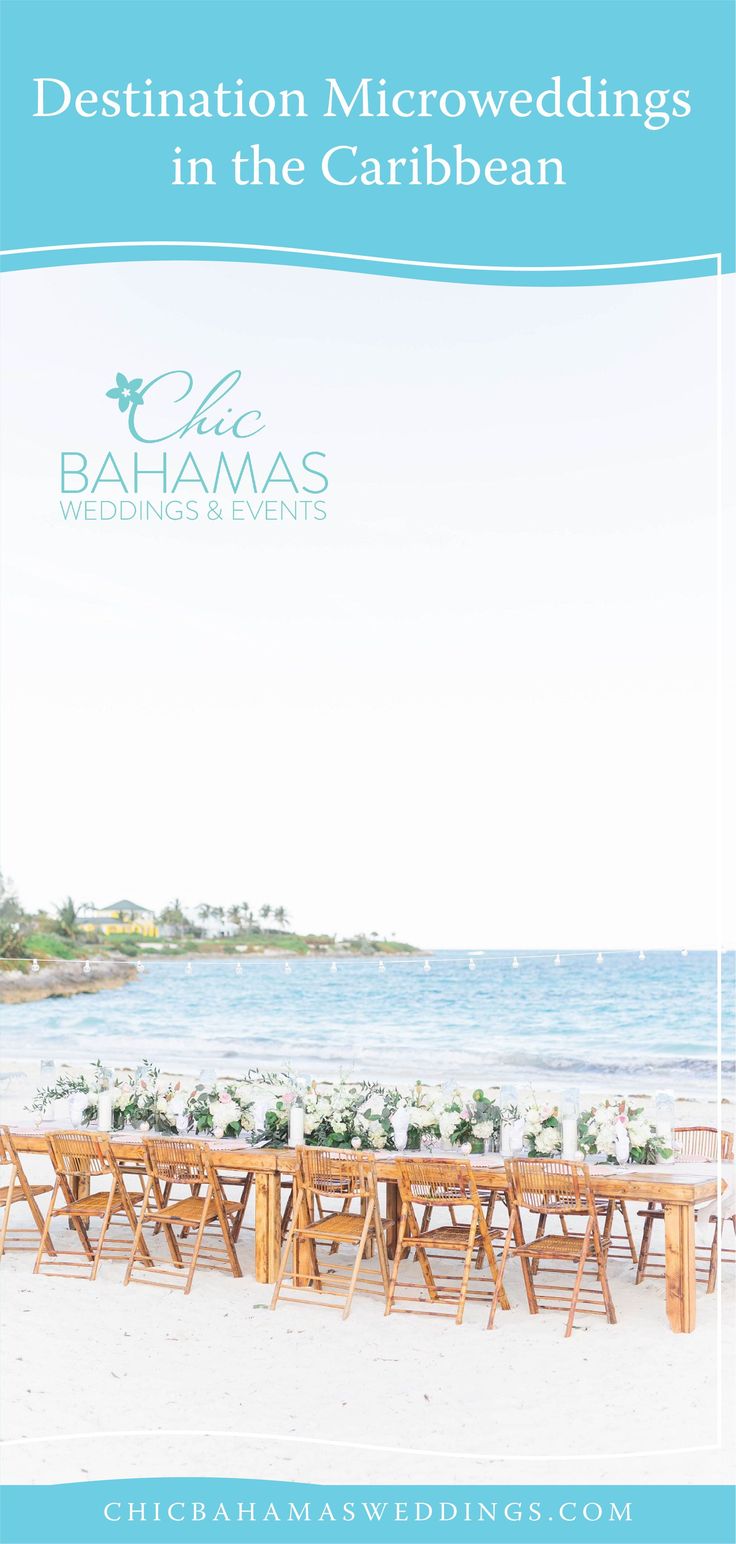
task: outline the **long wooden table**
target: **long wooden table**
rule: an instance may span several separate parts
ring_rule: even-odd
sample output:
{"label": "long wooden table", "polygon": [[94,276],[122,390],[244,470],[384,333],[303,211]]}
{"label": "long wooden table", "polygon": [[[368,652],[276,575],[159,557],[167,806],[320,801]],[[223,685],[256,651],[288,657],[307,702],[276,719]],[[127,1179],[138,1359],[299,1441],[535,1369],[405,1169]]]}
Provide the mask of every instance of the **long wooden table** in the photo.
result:
{"label": "long wooden table", "polygon": [[[715,1200],[718,1193],[717,1166],[684,1164],[620,1169],[612,1166],[590,1165],[591,1180],[596,1197],[605,1200],[620,1198],[632,1204],[644,1206],[651,1201],[661,1204],[664,1211],[666,1313],[673,1333],[691,1333],[696,1323],[695,1208]],[[216,1144],[218,1169],[254,1174],[255,1208],[255,1275],[258,1282],[269,1283],[276,1279],[281,1247],[282,1181],[292,1179],[296,1168],[296,1150],[285,1148],[251,1148],[236,1142]],[[399,1208],[396,1162],[394,1154],[377,1155],[377,1176],[386,1185],[386,1212],[389,1254],[393,1252]],[[475,1156],[471,1160],[477,1181],[483,1189],[504,1190],[506,1183],[504,1167],[499,1158]],[[13,1132],[19,1152],[46,1153],[46,1137],[53,1127]],[[143,1159],[142,1143],[133,1135],[113,1133],[116,1154],[125,1159]]]}

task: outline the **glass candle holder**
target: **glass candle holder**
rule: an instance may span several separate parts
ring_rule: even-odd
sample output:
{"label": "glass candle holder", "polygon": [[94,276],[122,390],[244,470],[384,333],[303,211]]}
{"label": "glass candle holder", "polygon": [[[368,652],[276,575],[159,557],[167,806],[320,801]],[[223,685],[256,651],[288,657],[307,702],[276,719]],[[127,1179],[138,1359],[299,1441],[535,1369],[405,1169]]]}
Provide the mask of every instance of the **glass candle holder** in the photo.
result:
{"label": "glass candle holder", "polygon": [[673,1132],[675,1121],[675,1101],[674,1094],[670,1091],[661,1091],[655,1094],[654,1103],[654,1122],[657,1133],[672,1156],[673,1150]]}
{"label": "glass candle holder", "polygon": [[560,1118],[562,1138],[562,1158],[569,1160],[575,1160],[578,1150],[578,1123],[580,1111],[580,1093],[578,1088],[570,1087],[563,1092],[560,1102]]}
{"label": "glass candle holder", "polygon": [[505,1158],[512,1157],[515,1149],[519,1114],[519,1097],[516,1085],[509,1083],[503,1083],[500,1089],[498,1100],[501,1111],[500,1149],[501,1155]]}

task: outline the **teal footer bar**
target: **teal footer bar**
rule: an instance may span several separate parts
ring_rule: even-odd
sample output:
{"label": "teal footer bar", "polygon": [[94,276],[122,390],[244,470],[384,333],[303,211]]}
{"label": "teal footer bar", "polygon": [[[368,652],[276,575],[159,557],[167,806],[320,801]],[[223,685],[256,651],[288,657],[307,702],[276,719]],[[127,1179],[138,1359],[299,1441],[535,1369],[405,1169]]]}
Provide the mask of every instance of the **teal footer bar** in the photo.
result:
{"label": "teal footer bar", "polygon": [[1,1535],[3,1544],[100,1544],[131,1539],[140,1544],[238,1539],[253,1544],[323,1539],[361,1544],[374,1540],[386,1544],[416,1536],[428,1544],[438,1541],[533,1541],[620,1540],[622,1544],[732,1544],[736,1535],[734,1492],[729,1486],[466,1486],[324,1486],[213,1478],[166,1478],[4,1487]]}

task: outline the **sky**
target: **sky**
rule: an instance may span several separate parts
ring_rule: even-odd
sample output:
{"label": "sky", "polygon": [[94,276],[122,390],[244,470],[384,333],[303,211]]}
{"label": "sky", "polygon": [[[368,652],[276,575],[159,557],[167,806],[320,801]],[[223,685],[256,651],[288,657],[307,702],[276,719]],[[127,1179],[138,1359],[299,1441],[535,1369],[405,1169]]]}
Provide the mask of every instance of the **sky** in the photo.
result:
{"label": "sky", "polygon": [[[375,931],[429,947],[550,948],[708,947],[735,940],[736,926],[718,916],[716,761],[717,651],[716,280],[569,289],[488,288],[256,265],[156,262],[73,267],[4,276],[4,413],[3,866],[28,906],[128,898],[157,909],[170,900],[283,904],[302,930]],[[167,369],[187,368],[203,388],[239,367],[243,405],[262,409],[265,447],[326,451],[328,519],[318,524],[67,525],[59,516],[58,459],[63,448],[131,453],[126,421],[106,395],[118,371],[147,380]]]}

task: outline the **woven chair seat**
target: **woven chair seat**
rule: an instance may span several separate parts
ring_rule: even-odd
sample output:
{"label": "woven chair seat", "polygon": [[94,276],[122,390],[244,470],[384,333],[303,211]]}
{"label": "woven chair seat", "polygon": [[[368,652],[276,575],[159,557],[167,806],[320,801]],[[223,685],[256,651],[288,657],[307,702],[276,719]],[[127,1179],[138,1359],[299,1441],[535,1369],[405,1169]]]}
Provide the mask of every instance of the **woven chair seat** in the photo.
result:
{"label": "woven chair seat", "polygon": [[[413,1247],[420,1243],[426,1243],[465,1252],[468,1248],[470,1240],[470,1225],[458,1223],[427,1229],[414,1236],[407,1235],[406,1242],[408,1247]],[[489,1228],[489,1234],[492,1239],[501,1239],[505,1237],[505,1228]]]}
{"label": "woven chair seat", "polygon": [[[166,1223],[199,1224],[206,1205],[208,1220],[213,1220],[217,1215],[216,1203],[212,1196],[208,1201],[203,1196],[193,1196],[177,1200],[162,1208],[148,1208],[147,1219]],[[241,1205],[238,1201],[223,1197],[224,1210],[230,1212],[239,1210]]]}
{"label": "woven chair seat", "polygon": [[355,1242],[359,1241],[362,1233],[365,1219],[362,1215],[350,1212],[329,1214],[305,1226],[301,1226],[297,1230],[300,1236],[306,1236],[315,1238],[320,1236],[329,1240],[349,1240]]}
{"label": "woven chair seat", "polygon": [[[12,1187],[12,1194],[10,1186],[6,1186],[0,1187],[0,1206],[5,1206],[10,1195],[10,1203],[12,1204],[25,1198],[23,1188],[17,1184]],[[29,1185],[28,1189],[33,1196],[49,1193],[52,1188],[50,1185]]]}
{"label": "woven chair seat", "polygon": [[[110,1199],[109,1192],[102,1191],[85,1197],[78,1198],[71,1204],[54,1209],[54,1216],[73,1216],[88,1217],[103,1216],[107,1209]],[[124,1204],[121,1200],[113,1201],[112,1214],[118,1213],[124,1209]],[[142,1201],[142,1195],[130,1193],[130,1201],[134,1205]]]}
{"label": "woven chair seat", "polygon": [[526,1243],[522,1246],[515,1246],[511,1252],[516,1255],[559,1257],[579,1257],[583,1244],[583,1234],[573,1234],[561,1235],[544,1235],[540,1238]]}

